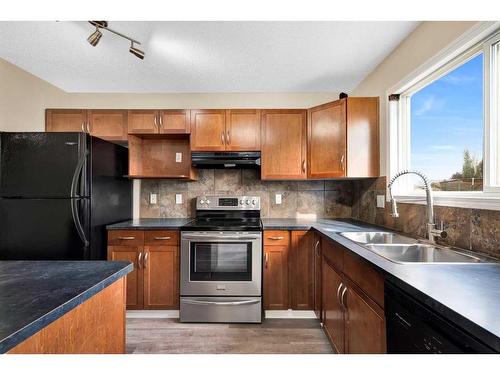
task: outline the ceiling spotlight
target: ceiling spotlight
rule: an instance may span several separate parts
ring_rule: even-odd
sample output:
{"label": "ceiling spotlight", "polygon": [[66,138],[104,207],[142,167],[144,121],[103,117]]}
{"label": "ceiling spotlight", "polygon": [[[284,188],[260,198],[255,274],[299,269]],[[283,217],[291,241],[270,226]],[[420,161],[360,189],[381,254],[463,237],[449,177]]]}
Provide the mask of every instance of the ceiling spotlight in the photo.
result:
{"label": "ceiling spotlight", "polygon": [[145,56],[145,52],[135,47],[134,46],[134,42],[131,42],[131,47],[130,45],[129,52],[131,53],[137,57],[142,60]]}
{"label": "ceiling spotlight", "polygon": [[130,41],[131,45],[128,51],[140,59],[143,60],[145,56],[145,52],[135,47],[133,43],[140,45],[140,42],[130,37],[108,27],[108,21],[87,21],[92,25],[96,27],[96,30],[86,39],[92,46],[96,46],[99,42],[102,36],[100,29],[106,30],[114,34]]}
{"label": "ceiling spotlight", "polygon": [[102,33],[100,32],[98,27],[96,25],[96,29],[87,39],[87,40],[89,43],[91,45],[95,47],[98,43],[102,36]]}

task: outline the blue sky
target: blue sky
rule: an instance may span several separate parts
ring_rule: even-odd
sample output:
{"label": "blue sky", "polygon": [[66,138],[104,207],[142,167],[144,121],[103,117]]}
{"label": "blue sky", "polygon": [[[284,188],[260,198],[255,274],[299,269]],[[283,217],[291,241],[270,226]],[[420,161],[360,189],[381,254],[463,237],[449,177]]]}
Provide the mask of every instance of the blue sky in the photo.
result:
{"label": "blue sky", "polygon": [[482,77],[483,63],[483,55],[481,54],[414,94],[411,98],[411,167],[422,171],[433,180],[440,180],[451,177],[454,172],[461,171],[463,159],[463,151],[466,147],[478,160],[482,160],[483,146],[483,81]]}

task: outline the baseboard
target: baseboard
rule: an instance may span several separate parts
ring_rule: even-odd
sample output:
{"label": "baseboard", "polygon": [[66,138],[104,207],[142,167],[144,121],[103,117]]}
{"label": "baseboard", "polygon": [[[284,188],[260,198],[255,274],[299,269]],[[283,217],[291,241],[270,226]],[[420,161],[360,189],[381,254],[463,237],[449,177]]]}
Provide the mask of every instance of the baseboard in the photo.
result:
{"label": "baseboard", "polygon": [[315,311],[309,310],[265,310],[265,317],[269,319],[279,318],[284,319],[282,318],[295,319],[316,319]]}
{"label": "baseboard", "polygon": [[148,318],[152,319],[169,318],[179,318],[179,310],[126,310],[126,318]]}

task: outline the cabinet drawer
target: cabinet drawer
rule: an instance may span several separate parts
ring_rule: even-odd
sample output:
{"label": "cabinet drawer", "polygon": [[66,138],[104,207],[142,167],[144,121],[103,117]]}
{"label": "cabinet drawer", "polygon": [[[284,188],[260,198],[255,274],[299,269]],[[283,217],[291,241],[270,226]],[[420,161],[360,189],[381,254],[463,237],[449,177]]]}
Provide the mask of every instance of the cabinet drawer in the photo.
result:
{"label": "cabinet drawer", "polygon": [[177,246],[179,241],[178,231],[155,230],[153,231],[145,231],[145,245],[168,245]]}
{"label": "cabinet drawer", "polygon": [[119,230],[109,230],[108,233],[108,245],[129,246],[142,246],[144,243],[144,231],[136,230],[129,230],[125,231]]}
{"label": "cabinet drawer", "polygon": [[354,255],[349,254],[348,251],[344,251],[344,274],[347,276],[365,292],[367,296],[377,303],[379,306],[384,307],[384,280],[381,274],[368,264]]}
{"label": "cabinet drawer", "polygon": [[341,247],[337,245],[327,238],[323,238],[321,242],[321,247],[323,256],[339,271],[343,271],[344,267],[344,251]]}
{"label": "cabinet drawer", "polygon": [[289,243],[289,232],[287,231],[281,231],[277,230],[279,231],[264,231],[264,245],[283,245],[287,246]]}

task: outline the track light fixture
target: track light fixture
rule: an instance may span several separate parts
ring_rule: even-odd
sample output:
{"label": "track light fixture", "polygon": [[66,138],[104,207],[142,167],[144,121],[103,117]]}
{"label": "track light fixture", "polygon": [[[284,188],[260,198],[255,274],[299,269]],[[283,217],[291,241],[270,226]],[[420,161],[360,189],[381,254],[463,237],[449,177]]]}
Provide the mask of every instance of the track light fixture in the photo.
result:
{"label": "track light fixture", "polygon": [[135,47],[134,46],[134,42],[131,42],[131,47],[130,45],[129,52],[131,53],[140,59],[144,59],[145,55],[144,51],[141,50]]}
{"label": "track light fixture", "polygon": [[93,46],[97,45],[102,36],[100,29],[103,29],[130,41],[131,43],[129,50],[130,53],[142,60],[145,56],[145,52],[141,50],[134,46],[134,44],[141,45],[140,42],[127,36],[108,27],[108,21],[87,21],[91,24],[97,28],[86,40]]}
{"label": "track light fixture", "polygon": [[97,26],[96,29],[87,39],[90,45],[95,46],[97,45],[102,36],[102,34],[99,30]]}

